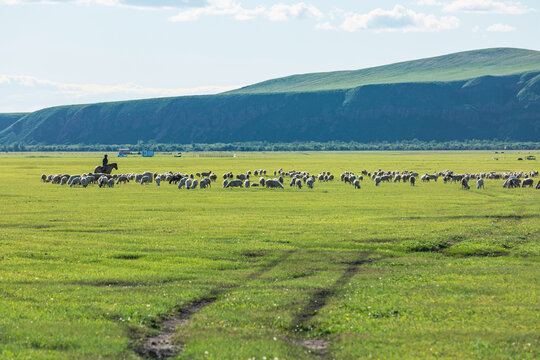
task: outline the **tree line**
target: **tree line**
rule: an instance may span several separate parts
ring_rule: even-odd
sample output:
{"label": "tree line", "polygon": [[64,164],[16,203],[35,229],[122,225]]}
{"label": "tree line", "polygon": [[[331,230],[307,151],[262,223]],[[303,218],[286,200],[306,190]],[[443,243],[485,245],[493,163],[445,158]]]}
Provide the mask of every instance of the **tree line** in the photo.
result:
{"label": "tree line", "polygon": [[454,141],[423,141],[416,139],[392,142],[379,142],[367,143],[335,141],[323,142],[306,142],[276,143],[255,141],[249,142],[198,144],[164,144],[140,141],[136,144],[64,144],[52,145],[15,143],[0,145],[0,152],[53,152],[57,151],[70,152],[103,151],[114,152],[121,148],[128,148],[132,151],[152,150],[158,152],[178,152],[249,151],[255,152],[260,151],[403,151],[428,150],[540,150],[540,142],[524,142],[505,140],[476,140]]}

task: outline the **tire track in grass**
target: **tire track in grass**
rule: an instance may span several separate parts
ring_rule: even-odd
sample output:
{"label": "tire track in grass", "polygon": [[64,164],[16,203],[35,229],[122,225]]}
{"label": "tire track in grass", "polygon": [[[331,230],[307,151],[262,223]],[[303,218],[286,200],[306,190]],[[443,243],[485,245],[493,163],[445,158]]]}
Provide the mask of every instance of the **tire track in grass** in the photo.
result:
{"label": "tire track in grass", "polygon": [[[308,302],[295,317],[290,328],[292,332],[296,333],[313,330],[306,325],[316,316],[320,309],[325,307],[330,298],[337,294],[351,279],[354,276],[360,271],[360,267],[366,264],[374,262],[374,260],[366,259],[366,253],[363,256],[352,262],[347,263],[348,265],[344,272],[330,287],[315,291],[311,296]],[[290,340],[295,343],[303,346],[308,349],[311,353],[322,358],[327,357],[327,348],[331,341],[322,339],[301,339],[295,338]]]}
{"label": "tire track in grass", "polygon": [[[222,295],[232,290],[239,288],[240,286],[226,288],[218,288],[213,290],[207,295],[182,306],[177,312],[161,322],[161,330],[159,334],[147,338],[142,346],[136,349],[137,354],[145,358],[160,359],[166,359],[176,356],[181,353],[183,347],[181,343],[177,347],[171,342],[172,338],[179,328],[184,326],[189,323],[191,317],[216,301]],[[283,256],[277,257],[271,261],[258,267],[258,270],[250,274],[247,279],[251,281],[256,280],[290,257],[297,250],[290,250],[285,252]]]}

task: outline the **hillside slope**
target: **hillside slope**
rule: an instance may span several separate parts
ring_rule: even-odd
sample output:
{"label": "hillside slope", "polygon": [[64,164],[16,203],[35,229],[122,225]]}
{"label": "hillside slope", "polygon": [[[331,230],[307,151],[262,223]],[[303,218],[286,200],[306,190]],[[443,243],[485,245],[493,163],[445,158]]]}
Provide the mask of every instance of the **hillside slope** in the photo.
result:
{"label": "hillside slope", "polygon": [[343,71],[295,75],[266,81],[229,92],[226,94],[241,94],[320,91],[325,90],[348,89],[364,85],[413,82],[450,81],[462,80],[489,75],[496,76],[515,74],[531,71],[540,71],[540,51],[510,48],[493,48],[463,52],[430,58],[410,61],[353,71]]}
{"label": "hillside slope", "polygon": [[205,143],[255,141],[279,142],[336,140],[366,142],[416,139],[441,141],[475,139],[509,139],[523,141],[538,141],[540,137],[540,71],[508,76],[488,76],[454,82],[425,82],[365,85],[352,89],[297,93],[253,94],[237,94],[156,99],[111,103],[55,107],[28,114],[0,133],[0,143],[7,144],[20,141],[30,144],[133,144],[141,140],[162,143]]}
{"label": "hillside slope", "polygon": [[25,113],[0,113],[0,131],[1,131],[8,127],[24,116],[28,114]]}

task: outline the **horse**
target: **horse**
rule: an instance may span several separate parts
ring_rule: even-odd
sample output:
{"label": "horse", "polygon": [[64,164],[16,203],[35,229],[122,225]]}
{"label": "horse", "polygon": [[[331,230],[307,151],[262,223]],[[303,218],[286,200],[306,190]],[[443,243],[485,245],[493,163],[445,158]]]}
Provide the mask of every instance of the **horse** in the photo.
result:
{"label": "horse", "polygon": [[106,167],[100,166],[96,166],[94,170],[94,173],[106,174],[110,174],[113,169],[119,170],[118,169],[117,163],[112,163],[105,166]]}

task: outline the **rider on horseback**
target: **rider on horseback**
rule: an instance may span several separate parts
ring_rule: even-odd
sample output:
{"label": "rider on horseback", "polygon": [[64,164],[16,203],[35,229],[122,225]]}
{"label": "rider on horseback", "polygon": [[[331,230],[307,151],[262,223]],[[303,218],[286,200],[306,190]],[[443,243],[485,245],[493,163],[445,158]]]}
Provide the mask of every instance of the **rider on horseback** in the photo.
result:
{"label": "rider on horseback", "polygon": [[107,168],[108,160],[107,156],[109,155],[105,154],[103,160],[102,159],[102,164],[101,173],[105,173]]}

